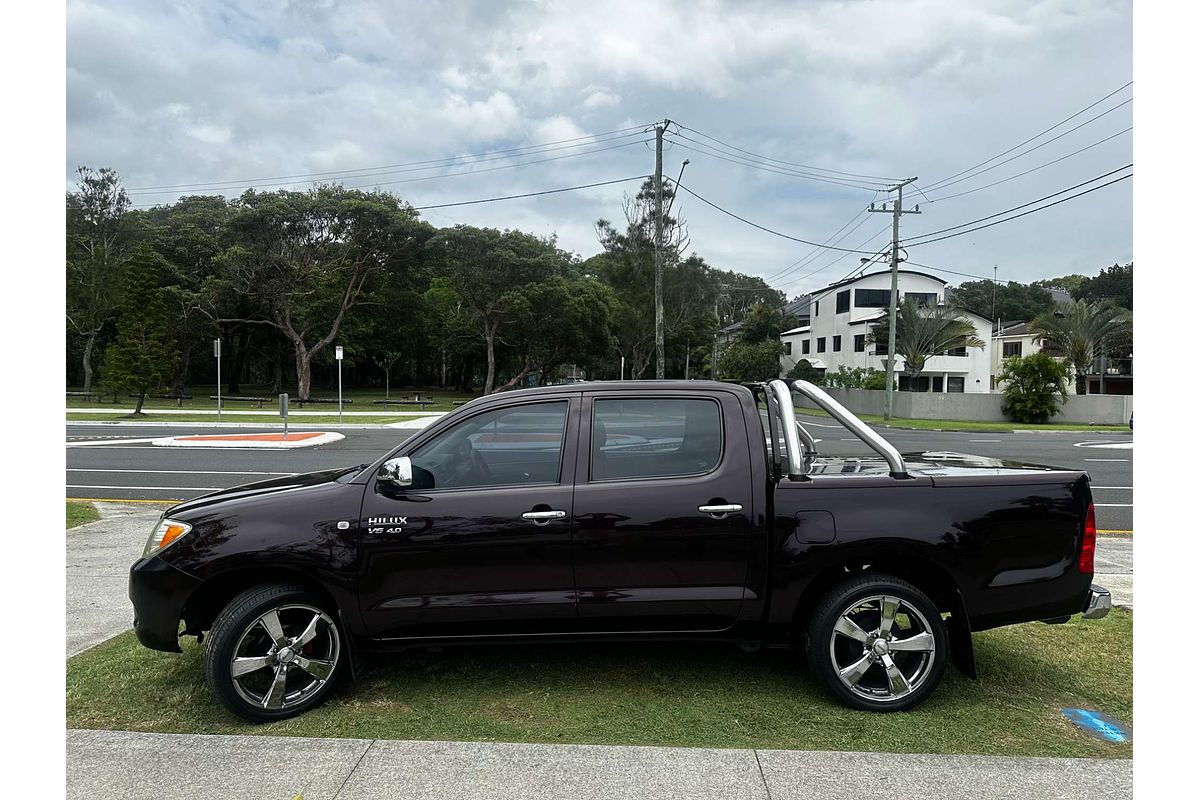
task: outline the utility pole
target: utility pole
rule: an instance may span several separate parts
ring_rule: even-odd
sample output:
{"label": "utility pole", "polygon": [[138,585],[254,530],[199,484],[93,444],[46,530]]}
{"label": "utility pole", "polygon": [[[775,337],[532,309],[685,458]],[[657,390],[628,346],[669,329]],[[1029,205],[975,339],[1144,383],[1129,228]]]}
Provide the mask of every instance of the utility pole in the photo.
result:
{"label": "utility pole", "polygon": [[654,257],[655,285],[655,323],[656,379],[663,380],[665,376],[665,332],[663,298],[663,218],[662,171],[663,133],[669,120],[655,126],[655,162],[654,185],[655,208]]}
{"label": "utility pole", "polygon": [[716,321],[716,329],[714,336],[712,350],[711,373],[711,379],[716,381],[718,376],[717,370],[718,343],[720,332],[719,300],[722,295],[721,290],[722,286],[718,286],[717,294],[714,299],[714,314]]}
{"label": "utility pole", "polygon": [[[893,388],[896,342],[896,327],[899,251],[899,231],[900,215],[905,214],[919,213],[919,206],[912,210],[903,210],[903,187],[915,182],[918,178],[914,176],[891,187],[887,191],[897,190],[897,197],[891,210],[893,217],[893,230],[891,254],[891,289],[889,303],[889,335],[885,385],[884,410],[884,417],[886,421],[892,419],[893,403]],[[881,209],[875,209],[873,202],[869,211],[877,213],[888,213],[886,201]]]}

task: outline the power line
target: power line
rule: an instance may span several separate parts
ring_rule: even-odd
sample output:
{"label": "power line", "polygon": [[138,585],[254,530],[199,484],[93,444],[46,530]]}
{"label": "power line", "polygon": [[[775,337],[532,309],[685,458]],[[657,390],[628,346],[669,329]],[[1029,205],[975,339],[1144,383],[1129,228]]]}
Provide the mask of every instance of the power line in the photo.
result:
{"label": "power line", "polygon": [[910,246],[923,245],[966,234],[1016,219],[1057,205],[1093,192],[1132,177],[1132,173],[1092,188],[1067,197],[1041,207],[1028,210],[1014,216],[999,220],[980,226],[926,241],[911,243]]}
{"label": "power line", "polygon": [[[868,217],[864,215],[867,208],[863,207],[835,232],[821,244],[838,243],[864,223]],[[794,269],[802,266],[807,263],[818,253],[823,252],[818,248],[813,248],[792,263],[772,273],[763,279],[767,281],[780,278]],[[835,238],[860,216],[864,218],[844,235],[839,238]]]}
{"label": "power line", "polygon": [[979,187],[954,194],[930,199],[926,197],[927,203],[933,203],[966,195],[1002,184],[1052,165],[1111,140],[1132,130],[1132,125],[1121,131],[1058,158],[1004,179]]}
{"label": "power line", "polygon": [[413,210],[426,210],[471,205],[546,195],[622,183],[634,180],[643,180],[652,176],[644,175],[630,177],[582,185],[546,190],[522,194],[487,198],[460,202],[413,207]]}
{"label": "power line", "polygon": [[734,150],[762,161],[772,162],[793,167],[845,176],[871,179],[875,182],[888,183],[894,183],[900,179],[846,172],[781,160],[748,151],[728,143],[695,129],[676,122],[676,126],[681,129],[688,130],[725,147],[729,149]]}
{"label": "power line", "polygon": [[[436,165],[448,162],[445,166],[454,166],[453,162],[466,159],[479,158],[527,150],[539,151],[554,145],[560,145],[587,140],[600,140],[604,137],[625,138],[613,135],[634,131],[630,136],[643,132],[645,126],[633,126],[591,135],[487,152],[369,167],[268,177],[201,182],[129,188],[127,192],[149,192],[153,190],[188,189],[231,185],[236,188],[250,184],[308,178],[337,177],[369,177],[369,175],[352,175],[352,173],[373,173],[377,170],[386,170],[425,165]],[[594,141],[575,146],[580,147],[600,142]],[[521,153],[521,155],[533,155],[534,153]]]}
{"label": "power line", "polygon": [[1132,163],[1126,165],[1059,191],[1011,208],[983,217],[972,220],[955,226],[919,234],[907,241],[912,242],[916,239],[921,239],[941,233],[955,230],[1012,212],[1077,189],[1132,167]]}
{"label": "power line", "polygon": [[[849,253],[841,254],[819,267],[784,283],[780,286],[792,286],[833,266],[844,259]],[[864,247],[886,233],[890,227],[889,225],[864,240],[858,247]],[[871,254],[866,260],[868,264],[890,247],[890,242],[882,248]],[[839,283],[845,280],[850,276],[865,269],[867,264],[860,264],[844,277],[834,283]]]}
{"label": "power line", "polygon": [[992,281],[991,277],[956,271],[944,268],[910,261],[906,261],[907,264],[949,274],[973,278],[980,280]]}
{"label": "power line", "polygon": [[996,155],[960,172],[938,181],[931,185],[930,189],[940,186],[953,179],[1004,156],[1025,145],[1037,139],[1096,106],[1132,85],[1132,80],[1122,86],[1057,123],[1033,136]]}
{"label": "power line", "polygon": [[760,230],[789,240],[824,249],[852,253],[863,253],[867,255],[866,251],[854,250],[821,244],[782,233],[758,224],[725,209],[699,195],[682,184],[676,182],[675,186],[697,199],[724,214]]}
{"label": "power line", "polygon": [[[627,147],[638,144],[645,140],[636,140],[621,144],[553,157],[504,165],[482,169],[448,173],[440,175],[435,175],[381,182],[372,182],[343,186],[351,189],[368,188],[429,181],[457,177],[475,175],[509,169],[513,169],[588,155]],[[292,184],[280,184],[277,186],[284,186]]]}
{"label": "power line", "polygon": [[[672,134],[671,140],[679,147],[692,152],[707,155],[727,162],[746,166],[766,172],[869,191],[879,191],[887,185],[880,182],[873,186],[863,181],[856,182],[816,175],[753,161],[745,157],[724,151],[680,134]],[[691,145],[679,143],[680,138],[692,143]]]}
{"label": "power line", "polygon": [[943,189],[970,179],[1031,153],[1038,149],[1056,141],[1131,102],[1131,99],[1125,101],[1054,137],[1032,147],[1011,157],[959,179],[942,183],[938,186],[929,188]]}

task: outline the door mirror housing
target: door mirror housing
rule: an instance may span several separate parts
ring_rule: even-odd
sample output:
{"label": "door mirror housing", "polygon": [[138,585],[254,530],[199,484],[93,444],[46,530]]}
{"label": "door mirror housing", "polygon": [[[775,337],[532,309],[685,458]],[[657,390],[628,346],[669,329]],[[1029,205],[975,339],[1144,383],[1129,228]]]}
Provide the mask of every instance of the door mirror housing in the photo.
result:
{"label": "door mirror housing", "polygon": [[390,459],[381,465],[377,473],[377,479],[397,488],[407,488],[413,483],[413,466],[408,456],[402,456]]}

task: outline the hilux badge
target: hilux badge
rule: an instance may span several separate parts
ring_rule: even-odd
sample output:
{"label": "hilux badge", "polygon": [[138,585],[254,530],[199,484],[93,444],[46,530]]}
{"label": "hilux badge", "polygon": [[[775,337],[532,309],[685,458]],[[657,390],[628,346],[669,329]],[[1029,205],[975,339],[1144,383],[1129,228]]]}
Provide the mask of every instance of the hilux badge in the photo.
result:
{"label": "hilux badge", "polygon": [[403,530],[402,526],[407,524],[408,521],[406,516],[386,516],[382,517],[370,517],[368,520],[368,534],[380,534],[401,533]]}

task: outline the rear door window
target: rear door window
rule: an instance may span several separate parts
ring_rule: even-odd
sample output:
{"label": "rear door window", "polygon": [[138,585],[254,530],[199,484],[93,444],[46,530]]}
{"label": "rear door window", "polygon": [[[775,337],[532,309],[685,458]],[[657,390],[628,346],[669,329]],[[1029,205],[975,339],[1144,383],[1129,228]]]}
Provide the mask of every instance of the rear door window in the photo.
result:
{"label": "rear door window", "polygon": [[594,481],[607,481],[701,475],[715,470],[720,463],[723,443],[721,411],[717,402],[707,399],[664,398],[660,399],[594,399],[593,406],[590,465],[590,478]]}

